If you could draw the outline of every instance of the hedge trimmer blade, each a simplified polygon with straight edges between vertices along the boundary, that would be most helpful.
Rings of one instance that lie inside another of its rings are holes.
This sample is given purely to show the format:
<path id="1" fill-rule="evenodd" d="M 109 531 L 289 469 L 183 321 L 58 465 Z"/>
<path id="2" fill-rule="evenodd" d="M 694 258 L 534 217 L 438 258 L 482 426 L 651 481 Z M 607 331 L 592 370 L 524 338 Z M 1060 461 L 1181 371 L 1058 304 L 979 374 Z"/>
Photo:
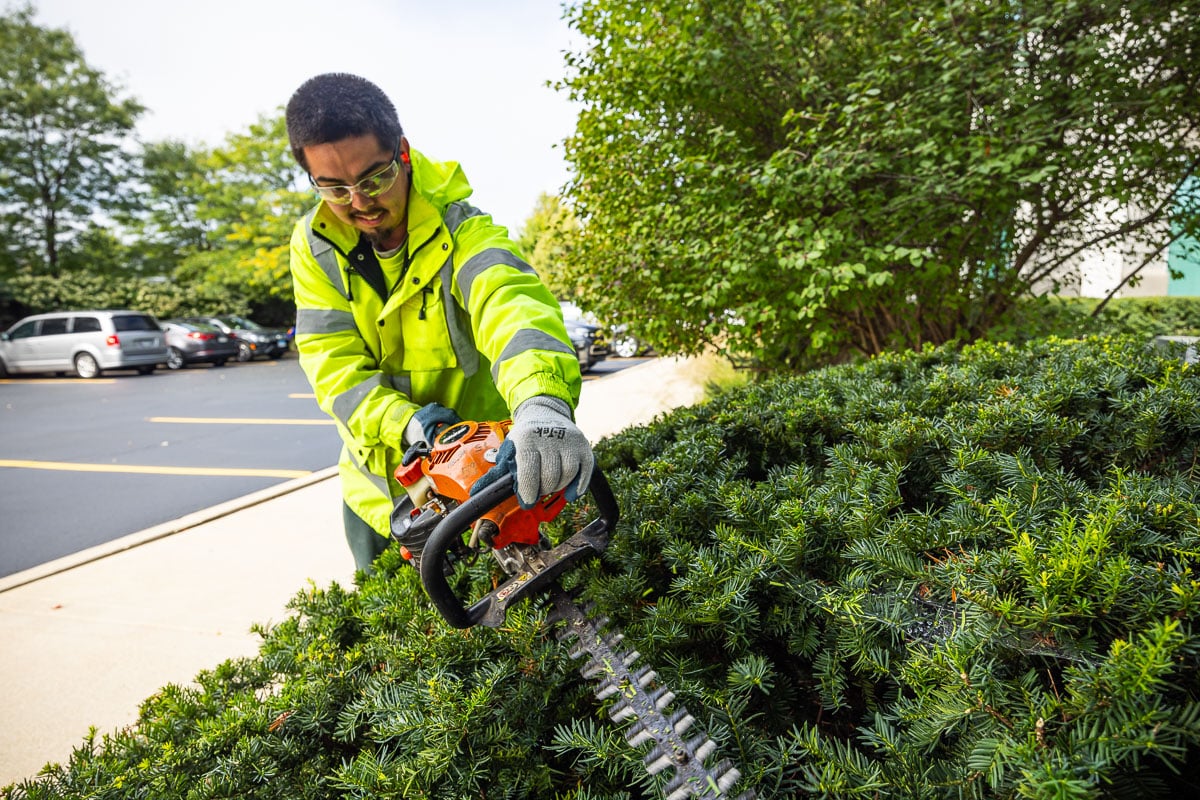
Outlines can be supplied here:
<path id="1" fill-rule="evenodd" d="M 595 696 L 602 701 L 618 696 L 609 713 L 614 722 L 633 721 L 624 738 L 636 749 L 653 742 L 643 761 L 651 776 L 673 767 L 674 773 L 663 789 L 666 800 L 697 798 L 712 800 L 729 797 L 728 792 L 740 779 L 740 771 L 724 758 L 710 768 L 704 762 L 716 749 L 716 744 L 701 731 L 685 738 L 696 720 L 684 707 L 672 712 L 668 709 L 674 698 L 673 692 L 658 683 L 656 673 L 649 667 L 634 668 L 639 656 L 638 652 L 618 649 L 624 637 L 619 631 L 608 630 L 608 619 L 594 620 L 556 583 L 548 592 L 554 608 L 548 620 L 553 623 L 563 622 L 556 630 L 559 641 L 576 640 L 569 653 L 573 659 L 590 656 L 580 671 L 584 678 L 596 684 Z M 737 800 L 753 800 L 755 793 L 749 790 L 737 796 Z"/>

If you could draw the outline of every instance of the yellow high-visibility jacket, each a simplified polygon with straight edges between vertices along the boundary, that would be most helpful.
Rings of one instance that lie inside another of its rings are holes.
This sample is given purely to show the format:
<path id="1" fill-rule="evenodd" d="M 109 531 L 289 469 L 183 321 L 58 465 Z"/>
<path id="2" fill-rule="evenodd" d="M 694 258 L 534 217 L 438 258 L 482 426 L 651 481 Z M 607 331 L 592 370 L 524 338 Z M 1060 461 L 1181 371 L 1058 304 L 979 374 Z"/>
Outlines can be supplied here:
<path id="1" fill-rule="evenodd" d="M 291 270 L 297 308 L 296 343 L 300 360 L 321 408 L 335 420 L 344 443 L 339 463 L 344 499 L 350 508 L 382 535 L 388 535 L 393 499 L 404 494 L 393 473 L 401 460 L 404 430 L 417 408 L 434 401 L 453 409 L 464 419 L 505 420 L 522 401 L 537 395 L 555 396 L 576 407 L 582 383 L 576 352 L 566 332 L 559 304 L 520 256 L 505 229 L 465 202 L 472 189 L 456 162 L 433 162 L 412 150 L 413 179 L 409 194 L 407 256 L 382 269 L 387 293 L 386 302 L 359 272 L 365 258 L 379 263 L 370 244 L 321 202 L 295 226 L 291 241 Z"/>

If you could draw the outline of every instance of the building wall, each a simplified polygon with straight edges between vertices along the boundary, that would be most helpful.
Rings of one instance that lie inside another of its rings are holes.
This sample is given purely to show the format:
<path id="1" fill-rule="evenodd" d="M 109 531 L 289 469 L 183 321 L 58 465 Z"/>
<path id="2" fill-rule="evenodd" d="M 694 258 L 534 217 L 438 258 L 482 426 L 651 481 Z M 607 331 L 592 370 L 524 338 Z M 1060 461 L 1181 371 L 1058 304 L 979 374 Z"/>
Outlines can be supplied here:
<path id="1" fill-rule="evenodd" d="M 1073 266 L 1078 272 L 1078 296 L 1103 298 L 1128 275 L 1136 270 L 1149 258 L 1149 262 L 1137 272 L 1140 279 L 1133 285 L 1124 284 L 1115 297 L 1156 296 L 1200 296 L 1200 240 L 1188 237 L 1179 237 L 1165 250 L 1151 254 L 1148 249 L 1113 246 L 1098 248 L 1080 255 Z M 1200 179 L 1193 177 L 1180 188 L 1178 204 L 1200 202 Z M 1142 213 L 1135 209 L 1122 209 L 1114 215 L 1130 219 Z M 1164 225 L 1160 242 L 1177 233 L 1179 229 L 1172 227 L 1169 233 Z M 1182 278 L 1174 278 L 1170 275 L 1173 270 L 1184 274 Z M 1062 294 L 1075 294 L 1065 290 Z"/>
<path id="2" fill-rule="evenodd" d="M 1181 277 L 1170 277 L 1167 294 L 1174 296 L 1200 296 L 1200 239 L 1185 235 L 1176 239 L 1169 248 L 1167 263 L 1171 271 L 1182 273 Z M 1188 204 L 1192 206 L 1200 202 L 1200 177 L 1193 176 L 1184 183 L 1179 194 L 1179 205 Z M 1173 228 L 1172 234 L 1179 232 Z"/>

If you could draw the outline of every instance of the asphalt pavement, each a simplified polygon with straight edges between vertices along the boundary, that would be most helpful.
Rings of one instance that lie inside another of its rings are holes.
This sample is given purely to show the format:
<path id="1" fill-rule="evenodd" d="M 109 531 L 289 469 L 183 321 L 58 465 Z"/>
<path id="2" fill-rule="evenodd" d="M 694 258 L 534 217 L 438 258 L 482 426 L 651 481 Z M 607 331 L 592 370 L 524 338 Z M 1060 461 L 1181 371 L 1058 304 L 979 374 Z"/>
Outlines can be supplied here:
<path id="1" fill-rule="evenodd" d="M 250 626 L 280 622 L 290 614 L 285 604 L 307 586 L 353 585 L 353 563 L 342 533 L 340 491 L 334 467 L 0 579 L 0 787 L 31 776 L 49 762 L 65 762 L 93 728 L 99 736 L 135 723 L 140 703 L 166 684 L 190 684 L 195 675 L 230 658 L 256 655 L 260 641 Z M 704 360 L 657 358 L 584 384 L 576 421 L 594 443 L 629 426 L 650 421 L 664 411 L 703 400 L 708 372 Z"/>

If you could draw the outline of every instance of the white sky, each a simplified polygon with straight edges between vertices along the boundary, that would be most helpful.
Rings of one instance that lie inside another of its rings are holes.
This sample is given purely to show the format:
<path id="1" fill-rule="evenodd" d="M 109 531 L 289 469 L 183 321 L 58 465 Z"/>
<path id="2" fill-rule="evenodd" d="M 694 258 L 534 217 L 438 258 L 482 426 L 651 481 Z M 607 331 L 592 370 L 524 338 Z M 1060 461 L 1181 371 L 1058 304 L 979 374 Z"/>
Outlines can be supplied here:
<path id="1" fill-rule="evenodd" d="M 181 139 L 193 145 L 220 145 L 229 133 L 243 132 L 263 114 L 273 114 L 306 78 L 327 71 L 353 72 L 374 81 L 392 98 L 411 144 L 434 159 L 460 161 L 475 190 L 471 201 L 515 233 L 525 223 L 541 193 L 557 194 L 568 177 L 560 143 L 574 131 L 576 110 L 564 94 L 545 85 L 564 76 L 564 55 L 579 40 L 562 19 L 561 0 L 360 0 L 340 3 L 335 0 L 32 0 L 38 25 L 70 30 L 89 64 L 148 108 L 137 129 L 143 140 Z M 21 0 L 3 0 L 9 9 Z"/>

